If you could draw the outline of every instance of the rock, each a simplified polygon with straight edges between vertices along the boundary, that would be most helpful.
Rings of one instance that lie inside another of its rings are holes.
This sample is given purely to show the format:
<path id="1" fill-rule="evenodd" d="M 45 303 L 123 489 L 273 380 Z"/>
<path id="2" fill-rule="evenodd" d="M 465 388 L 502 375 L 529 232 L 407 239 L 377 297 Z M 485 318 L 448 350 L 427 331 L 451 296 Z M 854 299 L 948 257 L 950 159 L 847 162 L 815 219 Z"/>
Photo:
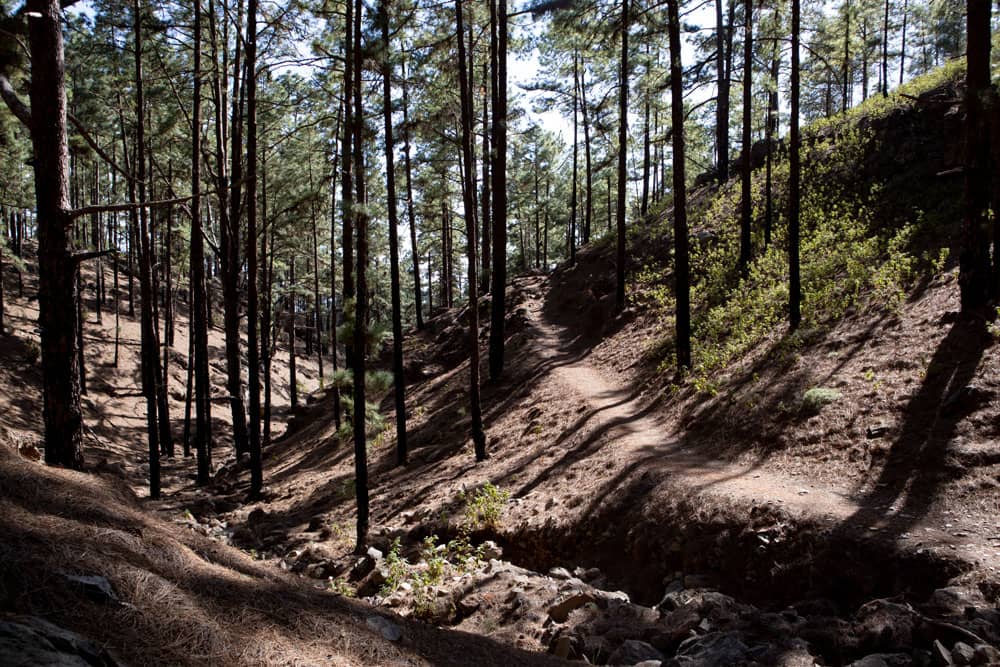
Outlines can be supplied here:
<path id="1" fill-rule="evenodd" d="M 972 665 L 975 654 L 975 649 L 971 646 L 963 642 L 956 642 L 951 651 L 954 662 L 958 665 Z"/>
<path id="2" fill-rule="evenodd" d="M 934 664 L 940 667 L 949 667 L 955 664 L 950 651 L 938 640 L 934 640 L 932 648 L 933 664 Z"/>
<path id="3" fill-rule="evenodd" d="M 554 567 L 549 570 L 549 575 L 554 578 L 563 580 L 570 579 L 572 576 L 568 570 L 562 567 Z"/>
<path id="4" fill-rule="evenodd" d="M 609 658 L 608 663 L 615 665 L 634 665 L 648 661 L 653 661 L 662 662 L 665 658 L 658 650 L 651 645 L 645 642 L 637 640 L 627 640 L 613 652 Z"/>
<path id="5" fill-rule="evenodd" d="M 663 665 L 663 661 L 659 660 L 646 660 L 639 663 L 635 663 L 634 667 L 660 667 Z"/>
<path id="6" fill-rule="evenodd" d="M 1000 664 L 1000 650 L 986 644 L 976 644 L 972 664 L 975 665 L 991 665 Z"/>
<path id="7" fill-rule="evenodd" d="M 309 523 L 307 527 L 307 531 L 311 532 L 315 532 L 321 530 L 324 524 L 324 516 L 318 515 L 311 518 Z"/>
<path id="8" fill-rule="evenodd" d="M 366 552 L 366 556 L 371 559 L 375 564 L 381 561 L 383 557 L 383 553 L 378 549 L 374 547 L 369 547 Z"/>
<path id="9" fill-rule="evenodd" d="M 682 642 L 678 650 L 675 660 L 675 664 L 691 667 L 713 667 L 719 665 L 727 665 L 744 664 L 749 648 L 744 642 L 741 634 L 737 632 L 718 632 L 702 636 L 696 636 Z"/>
<path id="10" fill-rule="evenodd" d="M 111 584 L 105 577 L 92 575 L 74 575 L 63 573 L 64 578 L 78 591 L 94 602 L 105 603 L 119 603 L 120 601 Z"/>
<path id="11" fill-rule="evenodd" d="M 41 453 L 37 447 L 31 442 L 21 442 L 17 448 L 18 453 L 24 458 L 33 461 L 39 461 L 41 458 Z"/>
<path id="12" fill-rule="evenodd" d="M 949 586 L 934 591 L 930 596 L 924 608 L 932 614 L 957 618 L 965 617 L 970 609 L 974 610 L 981 606 L 986 606 L 986 602 L 978 592 L 957 586 Z"/>
<path id="13" fill-rule="evenodd" d="M 491 540 L 486 540 L 480 547 L 480 551 L 484 560 L 498 560 L 502 558 L 503 554 L 502 548 L 495 542 Z"/>
<path id="14" fill-rule="evenodd" d="M 120 664 L 111 655 L 89 640 L 77 634 L 37 617 L 29 616 L 14 616 L 0 621 L 0 665 L 44 665 L 54 667 L 115 667 Z"/>
<path id="15" fill-rule="evenodd" d="M 889 432 L 889 427 L 884 425 L 874 425 L 866 428 L 866 439 L 872 439 L 881 438 Z"/>
<path id="16" fill-rule="evenodd" d="M 402 629 L 397 624 L 382 616 L 373 615 L 368 617 L 366 621 L 368 627 L 380 633 L 383 638 L 392 642 L 398 642 L 402 637 Z"/>
<path id="17" fill-rule="evenodd" d="M 897 653 L 887 654 L 884 653 L 880 654 L 871 654 L 851 663 L 847 667 L 908 667 L 913 662 L 910 656 L 904 653 Z"/>
<path id="18" fill-rule="evenodd" d="M 387 581 L 390 572 L 385 568 L 380 566 L 375 568 L 358 584 L 357 593 L 357 597 L 370 597 L 376 595 Z"/>
<path id="19" fill-rule="evenodd" d="M 581 592 L 577 592 L 570 595 L 559 602 L 551 606 L 548 610 L 548 614 L 551 619 L 556 622 L 561 623 L 565 622 L 571 612 L 589 603 L 594 602 L 594 598 L 589 594 Z"/>
<path id="20" fill-rule="evenodd" d="M 475 595 L 467 595 L 458 601 L 456 605 L 457 611 L 462 617 L 467 617 L 478 611 L 481 605 L 481 599 Z"/>
<path id="21" fill-rule="evenodd" d="M 657 606 L 658 609 L 662 609 L 668 611 L 672 611 L 678 608 L 682 603 L 678 595 L 684 590 L 684 585 L 681 579 L 675 579 L 668 583 L 663 596 Z"/>
<path id="22" fill-rule="evenodd" d="M 552 647 L 552 653 L 557 657 L 564 659 L 569 659 L 572 646 L 571 636 L 564 635 L 557 638 Z"/>
<path id="23" fill-rule="evenodd" d="M 581 567 L 578 567 L 574 569 L 573 575 L 582 580 L 588 582 L 592 582 L 602 578 L 602 573 L 600 569 L 595 567 L 585 569 Z"/>
<path id="24" fill-rule="evenodd" d="M 913 635 L 917 619 L 914 610 L 907 605 L 883 600 L 873 600 L 860 608 L 856 615 L 854 629 L 859 641 L 859 646 L 862 650 L 879 651 L 894 651 L 907 650 L 913 646 Z"/>

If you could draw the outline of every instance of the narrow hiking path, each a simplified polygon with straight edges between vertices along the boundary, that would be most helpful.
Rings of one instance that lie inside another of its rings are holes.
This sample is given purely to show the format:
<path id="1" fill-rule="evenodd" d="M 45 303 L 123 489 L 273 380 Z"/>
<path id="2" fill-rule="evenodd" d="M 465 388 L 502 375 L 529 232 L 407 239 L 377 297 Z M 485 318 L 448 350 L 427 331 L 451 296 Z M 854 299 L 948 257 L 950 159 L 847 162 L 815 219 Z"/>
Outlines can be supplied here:
<path id="1" fill-rule="evenodd" d="M 524 307 L 535 334 L 531 350 L 548 364 L 550 377 L 567 405 L 581 406 L 572 431 L 591 429 L 609 442 L 601 450 L 603 456 L 617 465 L 640 465 L 651 471 L 667 488 L 705 504 L 735 504 L 750 507 L 774 505 L 799 520 L 849 534 L 892 542 L 903 551 L 936 552 L 980 568 L 987 576 L 1000 572 L 1000 516 L 973 508 L 936 505 L 921 514 L 911 509 L 912 495 L 921 492 L 911 482 L 903 494 L 884 493 L 877 481 L 869 491 L 849 484 L 832 484 L 820 474 L 815 477 L 775 470 L 759 459 L 746 463 L 734 463 L 708 456 L 678 434 L 658 395 L 638 393 L 607 371 L 592 363 L 587 352 L 573 352 L 578 333 L 555 322 L 547 312 L 545 298 L 556 298 L 540 283 Z M 609 472 L 616 472 L 611 463 L 604 468 Z"/>

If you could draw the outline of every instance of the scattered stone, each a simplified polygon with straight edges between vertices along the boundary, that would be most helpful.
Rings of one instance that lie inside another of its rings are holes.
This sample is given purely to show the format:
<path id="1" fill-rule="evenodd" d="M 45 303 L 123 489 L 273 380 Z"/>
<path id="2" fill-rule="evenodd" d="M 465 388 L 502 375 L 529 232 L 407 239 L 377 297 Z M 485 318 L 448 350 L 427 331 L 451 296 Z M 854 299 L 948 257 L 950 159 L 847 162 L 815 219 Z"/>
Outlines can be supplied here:
<path id="1" fill-rule="evenodd" d="M 389 574 L 386 568 L 377 565 L 359 584 L 357 590 L 357 597 L 370 597 L 376 595 L 388 579 Z"/>
<path id="2" fill-rule="evenodd" d="M 571 578 L 572 576 L 568 570 L 562 567 L 554 567 L 549 570 L 549 575 L 554 578 L 559 579 L 566 580 Z"/>
<path id="3" fill-rule="evenodd" d="M 457 611 L 462 617 L 468 617 L 478 611 L 481 605 L 481 599 L 475 595 L 468 595 L 459 600 L 456 605 Z"/>
<path id="4" fill-rule="evenodd" d="M 848 667 L 908 667 L 913 661 L 910 656 L 904 653 L 898 653 L 886 654 L 871 654 L 851 663 Z"/>
<path id="5" fill-rule="evenodd" d="M 713 667 L 717 665 L 728 665 L 743 664 L 749 650 L 748 646 L 744 643 L 742 635 L 737 632 L 718 632 L 702 636 L 696 636 L 682 642 L 675 658 L 676 664 L 688 667 Z"/>
<path id="6" fill-rule="evenodd" d="M 402 630 L 398 625 L 386 618 L 381 616 L 374 615 L 367 618 L 366 622 L 368 627 L 380 633 L 383 638 L 392 642 L 398 642 L 402 637 Z"/>
<path id="7" fill-rule="evenodd" d="M 369 558 L 375 563 L 377 563 L 381 561 L 383 557 L 383 553 L 378 549 L 374 547 L 370 547 L 367 549 L 366 556 Z"/>
<path id="8" fill-rule="evenodd" d="M 565 622 L 571 612 L 589 603 L 594 602 L 594 598 L 589 594 L 581 592 L 577 592 L 548 608 L 548 614 L 551 619 L 556 622 L 561 623 Z"/>
<path id="9" fill-rule="evenodd" d="M 41 458 L 41 453 L 37 447 L 32 442 L 21 442 L 17 448 L 18 453 L 24 458 L 33 461 L 39 461 Z"/>
<path id="10" fill-rule="evenodd" d="M 0 665 L 47 665 L 55 667 L 116 667 L 120 664 L 111 655 L 89 640 L 77 634 L 37 617 L 29 616 L 15 616 L 0 621 Z"/>
<path id="11" fill-rule="evenodd" d="M 576 567 L 573 572 L 573 575 L 589 583 L 601 579 L 603 575 L 600 569 L 595 567 L 585 569 L 581 567 Z"/>
<path id="12" fill-rule="evenodd" d="M 976 644 L 972 665 L 991 665 L 1000 664 L 1000 650 L 986 644 Z"/>
<path id="13" fill-rule="evenodd" d="M 866 428 L 866 439 L 873 439 L 880 438 L 888 433 L 890 429 L 889 426 L 883 425 L 874 425 Z"/>
<path id="14" fill-rule="evenodd" d="M 570 653 L 572 646 L 572 642 L 570 636 L 564 635 L 557 638 L 553 646 L 552 652 L 555 656 L 563 659 L 567 659 L 570 657 Z"/>
<path id="15" fill-rule="evenodd" d="M 105 604 L 110 603 L 118 604 L 120 601 L 111 584 L 105 577 L 93 575 L 74 575 L 63 573 L 64 578 L 74 587 L 85 596 L 92 601 Z"/>
<path id="16" fill-rule="evenodd" d="M 663 662 L 664 657 L 656 648 L 645 642 L 637 640 L 627 640 L 613 652 L 608 660 L 609 664 L 620 665 L 635 665 L 649 661 Z"/>
<path id="17" fill-rule="evenodd" d="M 938 640 L 934 640 L 932 648 L 933 663 L 940 667 L 949 667 L 955 664 L 950 651 Z"/>
<path id="18" fill-rule="evenodd" d="M 854 629 L 862 648 L 874 651 L 894 651 L 905 650 L 913 646 L 913 636 L 917 618 L 913 609 L 908 605 L 882 600 L 873 600 L 860 608 L 856 615 Z"/>
<path id="19" fill-rule="evenodd" d="M 975 656 L 975 649 L 971 646 L 963 642 L 956 642 L 951 651 L 954 662 L 958 665 L 971 665 Z"/>
<path id="20" fill-rule="evenodd" d="M 491 540 L 484 541 L 480 547 L 483 558 L 487 560 L 498 560 L 502 558 L 503 554 L 502 548 L 495 542 Z"/>

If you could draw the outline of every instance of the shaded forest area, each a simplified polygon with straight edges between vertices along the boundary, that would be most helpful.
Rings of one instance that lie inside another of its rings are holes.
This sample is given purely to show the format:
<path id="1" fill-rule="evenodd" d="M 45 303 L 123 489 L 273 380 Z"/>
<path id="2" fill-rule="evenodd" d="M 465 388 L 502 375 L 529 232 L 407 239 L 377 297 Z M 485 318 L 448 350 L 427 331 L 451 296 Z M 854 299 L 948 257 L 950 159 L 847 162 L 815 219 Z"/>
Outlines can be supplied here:
<path id="1" fill-rule="evenodd" d="M 997 105 L 992 2 L 930 0 L 578 2 L 338 2 L 34 0 L 0 3 L 0 382 L 0 515 L 0 662 L 12 664 L 554 664 L 568 659 L 600 664 L 1000 665 L 995 504 L 1000 472 L 1000 381 L 995 374 L 1000 254 Z"/>

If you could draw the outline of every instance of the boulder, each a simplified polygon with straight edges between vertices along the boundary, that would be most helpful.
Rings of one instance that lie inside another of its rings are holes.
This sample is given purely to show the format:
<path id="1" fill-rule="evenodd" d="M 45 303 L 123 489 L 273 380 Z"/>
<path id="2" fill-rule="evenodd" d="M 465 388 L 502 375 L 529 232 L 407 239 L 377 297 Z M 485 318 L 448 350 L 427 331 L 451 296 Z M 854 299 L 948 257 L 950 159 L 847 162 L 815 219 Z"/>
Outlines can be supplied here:
<path id="1" fill-rule="evenodd" d="M 656 648 L 646 642 L 635 640 L 626 640 L 613 652 L 609 658 L 608 663 L 612 665 L 636 665 L 648 661 L 655 661 L 662 662 L 665 658 Z"/>
<path id="2" fill-rule="evenodd" d="M 111 655 L 89 640 L 77 634 L 37 617 L 29 616 L 16 616 L 0 620 L 0 665 L 44 665 L 52 667 L 115 667 L 120 664 Z"/>
<path id="3" fill-rule="evenodd" d="M 402 630 L 399 625 L 382 616 L 374 615 L 367 618 L 366 623 L 370 629 L 378 632 L 385 639 L 392 642 L 398 642 L 402 637 Z"/>
<path id="4" fill-rule="evenodd" d="M 744 642 L 742 634 L 738 632 L 718 632 L 700 636 L 692 637 L 682 643 L 672 664 L 687 667 L 714 667 L 718 665 L 732 665 L 741 664 L 747 660 L 749 648 Z"/>
<path id="5" fill-rule="evenodd" d="M 590 595 L 586 593 L 578 591 L 569 595 L 550 607 L 548 610 L 548 614 L 551 619 L 556 622 L 561 623 L 565 622 L 571 612 L 589 603 L 594 602 L 594 598 Z"/>

